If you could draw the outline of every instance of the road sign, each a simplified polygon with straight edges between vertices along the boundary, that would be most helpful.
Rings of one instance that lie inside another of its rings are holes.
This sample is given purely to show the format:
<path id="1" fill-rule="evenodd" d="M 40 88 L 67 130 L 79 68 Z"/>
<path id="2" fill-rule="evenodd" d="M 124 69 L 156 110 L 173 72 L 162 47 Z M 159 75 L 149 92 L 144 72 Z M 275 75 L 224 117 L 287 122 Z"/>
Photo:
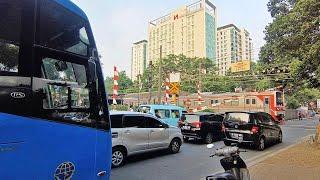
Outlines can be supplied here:
<path id="1" fill-rule="evenodd" d="M 180 84 L 177 82 L 170 82 L 170 94 L 174 94 L 179 95 L 180 89 Z"/>
<path id="2" fill-rule="evenodd" d="M 170 78 L 169 78 L 171 83 L 180 82 L 180 73 L 170 73 Z"/>

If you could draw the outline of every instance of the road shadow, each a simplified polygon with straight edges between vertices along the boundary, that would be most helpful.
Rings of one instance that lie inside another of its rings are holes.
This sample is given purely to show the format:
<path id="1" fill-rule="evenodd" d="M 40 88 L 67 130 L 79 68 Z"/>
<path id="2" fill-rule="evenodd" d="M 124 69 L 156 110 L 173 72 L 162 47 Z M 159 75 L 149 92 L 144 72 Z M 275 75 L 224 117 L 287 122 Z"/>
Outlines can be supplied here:
<path id="1" fill-rule="evenodd" d="M 152 159 L 160 158 L 164 156 L 173 155 L 173 154 L 168 151 L 170 150 L 156 150 L 158 151 L 153 151 L 140 154 L 133 155 L 128 157 L 126 161 L 126 164 L 130 164 L 139 162 L 147 160 Z"/>
<path id="2" fill-rule="evenodd" d="M 207 144 L 203 141 L 205 140 L 195 139 L 190 138 L 189 140 L 183 142 L 183 143 L 192 144 L 205 145 Z M 221 139 L 217 140 L 215 140 L 211 143 L 216 143 L 222 141 Z"/>

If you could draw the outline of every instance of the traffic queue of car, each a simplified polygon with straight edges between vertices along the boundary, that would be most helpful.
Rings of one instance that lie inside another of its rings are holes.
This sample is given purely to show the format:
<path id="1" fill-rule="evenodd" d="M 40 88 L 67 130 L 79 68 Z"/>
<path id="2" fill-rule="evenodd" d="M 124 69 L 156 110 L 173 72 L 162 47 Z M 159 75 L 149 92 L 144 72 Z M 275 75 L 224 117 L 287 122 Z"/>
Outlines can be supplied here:
<path id="1" fill-rule="evenodd" d="M 207 144 L 217 141 L 223 140 L 225 145 L 229 146 L 235 143 L 239 143 L 249 145 L 259 150 L 264 150 L 267 144 L 274 142 L 282 143 L 282 132 L 280 127 L 273 117 L 267 113 L 263 112 L 244 112 L 238 111 L 222 113 L 207 113 L 202 112 L 194 113 L 187 113 L 180 107 L 169 105 L 144 105 L 139 108 L 139 112 L 115 111 L 111 111 L 110 115 L 112 132 L 112 167 L 121 167 L 125 162 L 127 157 L 133 155 L 157 150 L 166 149 L 172 153 L 178 153 L 183 142 L 187 142 L 191 140 L 202 141 Z"/>

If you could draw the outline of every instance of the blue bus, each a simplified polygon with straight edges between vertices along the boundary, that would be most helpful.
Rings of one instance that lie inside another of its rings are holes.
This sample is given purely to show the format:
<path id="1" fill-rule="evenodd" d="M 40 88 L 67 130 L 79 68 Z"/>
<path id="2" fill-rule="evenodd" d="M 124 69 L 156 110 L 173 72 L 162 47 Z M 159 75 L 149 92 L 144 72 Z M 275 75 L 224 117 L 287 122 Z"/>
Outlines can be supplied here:
<path id="1" fill-rule="evenodd" d="M 58 180 L 81 179 L 87 180 L 96 179 L 109 179 L 112 153 L 110 123 L 102 70 L 95 43 L 88 19 L 82 10 L 68 0 L 0 0 L 0 135 L 0 179 L 53 179 Z"/>

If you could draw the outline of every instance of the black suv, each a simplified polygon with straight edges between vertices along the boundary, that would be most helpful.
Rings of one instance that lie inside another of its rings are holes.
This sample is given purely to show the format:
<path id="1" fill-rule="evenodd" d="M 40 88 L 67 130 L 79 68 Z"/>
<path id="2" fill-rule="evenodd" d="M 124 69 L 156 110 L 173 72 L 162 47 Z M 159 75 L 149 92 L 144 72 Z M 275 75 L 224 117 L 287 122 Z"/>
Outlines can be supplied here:
<path id="1" fill-rule="evenodd" d="M 224 141 L 225 145 L 229 146 L 233 142 L 238 142 L 253 145 L 259 150 L 264 150 L 266 143 L 271 142 L 282 142 L 282 132 L 280 127 L 277 123 L 272 116 L 267 113 L 263 112 L 227 112 L 224 119 L 222 128 L 225 134 L 225 138 Z"/>
<path id="2" fill-rule="evenodd" d="M 215 140 L 219 140 L 223 137 L 222 128 L 223 115 L 219 114 L 207 113 L 189 113 L 183 115 L 180 122 L 179 121 L 179 126 L 181 129 L 184 141 L 188 141 L 190 137 L 191 138 L 204 140 L 204 142 L 209 144 L 213 142 Z"/>

